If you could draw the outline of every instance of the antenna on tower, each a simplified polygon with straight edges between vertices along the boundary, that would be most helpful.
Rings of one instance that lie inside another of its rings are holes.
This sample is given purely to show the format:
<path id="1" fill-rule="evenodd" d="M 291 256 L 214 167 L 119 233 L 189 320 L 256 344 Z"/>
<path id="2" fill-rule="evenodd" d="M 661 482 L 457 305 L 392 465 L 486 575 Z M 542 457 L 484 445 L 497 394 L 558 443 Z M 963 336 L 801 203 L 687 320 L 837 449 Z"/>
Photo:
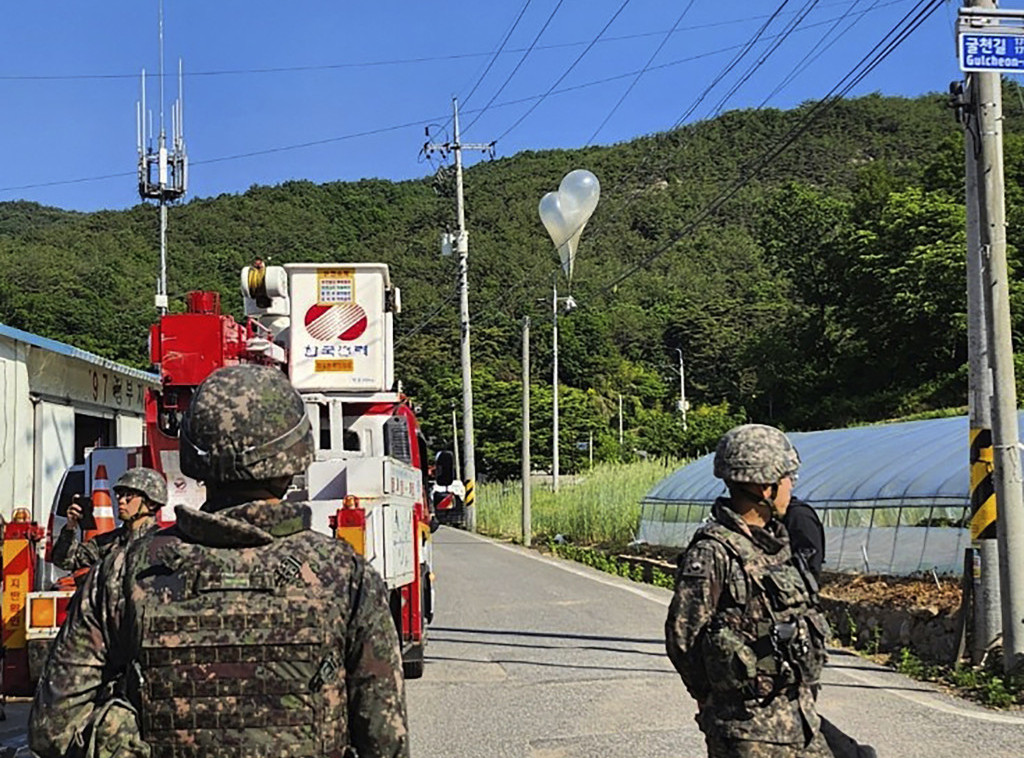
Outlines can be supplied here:
<path id="1" fill-rule="evenodd" d="M 141 95 L 136 107 L 138 163 L 138 190 L 142 200 L 156 200 L 160 208 L 160 273 L 157 283 L 155 304 L 162 315 L 166 313 L 168 305 L 166 267 L 166 247 L 167 205 L 181 199 L 186 194 L 188 165 L 183 129 L 183 66 L 180 58 L 178 68 L 178 99 L 172 104 L 171 115 L 172 125 L 171 148 L 168 152 L 164 118 L 163 0 L 159 1 L 159 71 L 160 115 L 158 139 L 154 150 L 152 112 L 146 108 L 146 77 L 144 68 L 141 75 Z"/>

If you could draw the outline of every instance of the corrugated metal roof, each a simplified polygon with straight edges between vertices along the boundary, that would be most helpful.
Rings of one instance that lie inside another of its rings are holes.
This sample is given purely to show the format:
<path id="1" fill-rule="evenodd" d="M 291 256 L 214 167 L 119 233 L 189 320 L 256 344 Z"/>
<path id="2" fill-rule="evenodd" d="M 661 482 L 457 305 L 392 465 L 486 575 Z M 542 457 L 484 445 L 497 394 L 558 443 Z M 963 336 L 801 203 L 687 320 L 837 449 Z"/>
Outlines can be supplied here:
<path id="1" fill-rule="evenodd" d="M 790 434 L 790 438 L 800 453 L 802 463 L 794 492 L 797 496 L 820 507 L 920 506 L 969 506 L 968 435 L 968 416 L 947 418 Z M 644 502 L 709 503 L 725 492 L 724 484 L 712 475 L 713 454 L 709 454 L 681 468 L 653 487 L 644 498 Z"/>
<path id="2" fill-rule="evenodd" d="M 0 337 L 6 337 L 51 352 L 88 362 L 108 370 L 118 372 L 143 382 L 154 385 L 159 385 L 159 375 L 124 365 L 73 346 L 0 323 Z"/>

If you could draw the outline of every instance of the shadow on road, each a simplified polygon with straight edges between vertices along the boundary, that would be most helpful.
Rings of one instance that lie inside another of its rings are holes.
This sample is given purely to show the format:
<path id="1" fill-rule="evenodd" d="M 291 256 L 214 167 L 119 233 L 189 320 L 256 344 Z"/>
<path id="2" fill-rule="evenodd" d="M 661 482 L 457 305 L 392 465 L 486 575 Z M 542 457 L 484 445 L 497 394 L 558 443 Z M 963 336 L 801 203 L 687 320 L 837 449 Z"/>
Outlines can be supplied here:
<path id="1" fill-rule="evenodd" d="M 430 640 L 437 641 L 473 645 L 530 649 L 571 650 L 577 650 L 600 651 L 621 654 L 648 656 L 659 658 L 666 657 L 664 650 L 658 652 L 652 651 L 645 651 L 619 647 L 592 645 L 584 645 L 534 644 L 502 640 L 496 641 L 439 636 L 431 633 Z"/>
<path id="2" fill-rule="evenodd" d="M 664 639 L 660 638 L 651 639 L 579 634 L 560 632 L 548 632 L 517 630 L 445 627 L 432 625 L 429 629 L 433 632 L 447 632 L 469 634 L 531 637 L 609 642 L 656 645 L 663 647 L 665 643 Z"/>
<path id="3" fill-rule="evenodd" d="M 632 673 L 643 673 L 678 676 L 675 671 L 663 669 L 639 668 L 632 666 L 612 666 L 565 663 L 558 663 L 520 659 L 482 659 L 463 657 L 432 655 L 428 653 L 424 658 L 428 665 L 431 661 L 442 662 L 470 663 L 485 664 L 518 665 L 565 669 L 601 671 L 614 671 Z"/>
<path id="4" fill-rule="evenodd" d="M 891 685 L 882 683 L 876 684 L 854 683 L 844 683 L 828 681 L 823 683 L 822 686 L 827 689 L 841 688 L 846 689 L 878 690 L 928 693 L 934 693 L 936 690 L 923 686 Z M 840 668 L 830 666 L 828 668 Z"/>

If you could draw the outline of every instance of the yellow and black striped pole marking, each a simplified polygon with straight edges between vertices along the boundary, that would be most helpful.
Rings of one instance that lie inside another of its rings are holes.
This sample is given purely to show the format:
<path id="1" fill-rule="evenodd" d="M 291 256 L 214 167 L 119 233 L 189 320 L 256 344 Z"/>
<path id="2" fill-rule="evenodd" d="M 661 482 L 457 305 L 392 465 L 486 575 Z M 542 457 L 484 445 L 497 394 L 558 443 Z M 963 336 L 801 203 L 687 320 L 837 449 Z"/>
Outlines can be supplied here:
<path id="1" fill-rule="evenodd" d="M 970 498 L 972 514 L 970 524 L 971 538 L 976 539 L 996 539 L 996 502 L 993 477 L 993 453 L 991 429 L 971 429 L 970 434 Z"/>
<path id="2" fill-rule="evenodd" d="M 465 507 L 470 508 L 475 506 L 475 482 L 471 478 L 470 480 L 465 481 Z"/>

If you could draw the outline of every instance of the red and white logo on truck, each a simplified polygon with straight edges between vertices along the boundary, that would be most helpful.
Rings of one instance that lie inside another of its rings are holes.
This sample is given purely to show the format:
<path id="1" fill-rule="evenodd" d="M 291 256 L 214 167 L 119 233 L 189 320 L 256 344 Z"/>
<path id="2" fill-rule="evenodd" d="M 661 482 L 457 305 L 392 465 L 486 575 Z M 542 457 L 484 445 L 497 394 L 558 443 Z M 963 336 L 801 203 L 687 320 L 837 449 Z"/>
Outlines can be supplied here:
<path id="1" fill-rule="evenodd" d="M 357 339 L 365 332 L 368 322 L 366 312 L 357 303 L 338 303 L 329 305 L 315 304 L 306 311 L 304 319 L 305 326 L 309 334 L 318 341 L 330 341 L 334 340 L 349 341 Z"/>

